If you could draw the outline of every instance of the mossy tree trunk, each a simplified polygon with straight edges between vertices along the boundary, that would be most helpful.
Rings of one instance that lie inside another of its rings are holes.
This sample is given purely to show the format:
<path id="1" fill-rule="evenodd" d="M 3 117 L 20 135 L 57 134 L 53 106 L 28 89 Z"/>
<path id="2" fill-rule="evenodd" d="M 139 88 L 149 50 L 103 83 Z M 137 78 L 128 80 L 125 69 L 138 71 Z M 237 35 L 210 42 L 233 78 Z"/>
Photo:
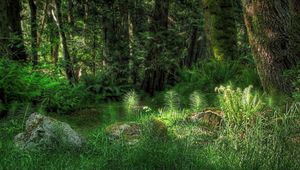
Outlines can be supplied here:
<path id="1" fill-rule="evenodd" d="M 207 26 L 206 27 L 207 34 L 210 40 L 213 53 L 214 57 L 219 60 L 231 60 L 236 59 L 237 55 L 237 29 L 236 25 L 234 8 L 232 0 L 204 0 L 204 6 L 206 22 Z"/>
<path id="2" fill-rule="evenodd" d="M 185 5 L 185 8 L 189 9 L 190 12 L 191 10 L 191 17 L 189 20 L 189 37 L 186 48 L 187 48 L 187 53 L 182 60 L 181 67 L 185 67 L 190 68 L 200 60 L 210 57 L 210 47 L 207 42 L 208 40 L 205 31 L 205 23 L 204 25 L 205 17 L 205 12 L 198 6 L 203 6 L 203 4 L 202 0 L 198 1 L 194 2 L 184 1 Z"/>
<path id="3" fill-rule="evenodd" d="M 0 25 L 0 39 L 1 47 L 0 54 L 3 55 L 7 55 L 14 60 L 22 61 L 26 61 L 27 59 L 23 38 L 23 35 L 21 25 L 21 12 L 22 8 L 21 1 L 19 0 L 1 0 L 0 5 L 0 14 L 1 18 Z"/>
<path id="4" fill-rule="evenodd" d="M 153 95 L 155 91 L 159 91 L 164 89 L 165 83 L 167 76 L 166 74 L 168 70 L 166 68 L 167 63 L 163 62 L 163 52 L 166 45 L 167 37 L 166 32 L 168 29 L 169 0 L 155 0 L 154 11 L 153 10 L 152 22 L 150 27 L 150 31 L 153 36 L 150 43 L 148 54 L 145 60 L 145 64 L 146 68 L 144 74 L 144 79 L 142 85 L 144 91 L 152 95 Z"/>
<path id="5" fill-rule="evenodd" d="M 291 12 L 292 18 L 292 25 L 291 32 L 292 36 L 291 37 L 293 41 L 293 47 L 292 47 L 294 52 L 296 56 L 300 57 L 300 1 L 298 0 L 289 0 Z"/>
<path id="6" fill-rule="evenodd" d="M 32 61 L 34 66 L 36 66 L 38 63 L 38 53 L 37 49 L 38 45 L 38 31 L 37 14 L 37 8 L 36 1 L 34 0 L 29 0 L 29 4 L 31 15 L 31 45 Z"/>
<path id="7" fill-rule="evenodd" d="M 290 82 L 284 79 L 283 72 L 293 67 L 299 59 L 294 53 L 291 47 L 293 43 L 291 37 L 290 30 L 291 32 L 291 23 L 292 19 L 288 3 L 281 0 L 244 0 L 244 17 L 248 32 L 249 41 L 253 51 L 254 57 L 263 88 L 267 93 L 290 92 Z"/>

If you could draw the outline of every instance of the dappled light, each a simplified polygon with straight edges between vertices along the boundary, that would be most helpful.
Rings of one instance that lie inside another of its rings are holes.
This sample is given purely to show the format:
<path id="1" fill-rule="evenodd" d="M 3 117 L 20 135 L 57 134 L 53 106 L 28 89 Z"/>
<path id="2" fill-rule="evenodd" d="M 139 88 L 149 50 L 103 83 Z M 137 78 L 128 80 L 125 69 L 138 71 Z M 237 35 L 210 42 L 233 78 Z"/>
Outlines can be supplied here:
<path id="1" fill-rule="evenodd" d="M 300 47 L 300 8 L 297 0 L 285 2 L 261 0 L 184 0 L 177 1 L 163 0 L 115 0 L 111 1 L 87 0 L 0 0 L 0 170 L 29 169 L 82 169 L 86 170 L 135 169 L 189 170 L 208 169 L 252 169 L 265 170 L 300 169 Z"/>

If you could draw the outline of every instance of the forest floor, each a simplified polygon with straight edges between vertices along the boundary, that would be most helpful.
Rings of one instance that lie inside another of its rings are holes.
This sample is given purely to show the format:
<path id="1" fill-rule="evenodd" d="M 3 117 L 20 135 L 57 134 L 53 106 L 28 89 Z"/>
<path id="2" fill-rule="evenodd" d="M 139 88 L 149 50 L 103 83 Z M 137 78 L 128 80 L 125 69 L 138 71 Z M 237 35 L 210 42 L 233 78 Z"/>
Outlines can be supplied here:
<path id="1" fill-rule="evenodd" d="M 1 155 L 0 164 L 0 169 L 297 169 L 300 167 L 299 160 L 300 147 L 299 143 L 288 144 L 278 139 L 264 141 L 268 143 L 262 143 L 252 139 L 247 138 L 243 141 L 235 142 L 225 138 L 223 131 L 216 132 L 217 136 L 211 135 L 205 129 L 199 136 L 199 126 L 195 125 L 182 123 L 192 111 L 184 110 L 177 111 L 165 109 L 151 110 L 150 108 L 138 115 L 132 116 L 125 116 L 121 103 L 107 103 L 102 105 L 94 106 L 80 110 L 68 115 L 52 114 L 47 115 L 58 120 L 69 123 L 72 127 L 86 138 L 88 142 L 87 146 L 79 151 L 55 149 L 38 152 L 32 152 L 19 150 L 14 145 L 13 140 L 14 136 L 22 131 L 25 120 L 30 112 L 29 110 L 23 114 L 12 114 L 8 117 L 0 121 L 0 151 Z M 143 124 L 154 117 L 162 121 L 167 125 L 168 131 L 168 136 L 166 140 L 162 140 L 150 137 L 143 137 L 139 143 L 133 146 L 122 143 L 112 143 L 106 139 L 105 131 L 106 127 L 116 122 L 124 122 L 135 121 Z"/>

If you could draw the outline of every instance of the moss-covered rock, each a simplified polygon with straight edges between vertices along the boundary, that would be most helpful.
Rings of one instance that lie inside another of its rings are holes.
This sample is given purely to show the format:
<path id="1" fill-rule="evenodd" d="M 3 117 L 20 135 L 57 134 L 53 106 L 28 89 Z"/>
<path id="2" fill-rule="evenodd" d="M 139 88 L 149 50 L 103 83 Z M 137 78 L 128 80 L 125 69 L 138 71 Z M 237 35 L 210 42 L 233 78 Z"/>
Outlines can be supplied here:
<path id="1" fill-rule="evenodd" d="M 85 141 L 81 136 L 70 127 L 67 123 L 61 122 L 52 118 L 35 113 L 31 114 L 26 122 L 26 128 L 24 132 L 19 134 L 15 137 L 15 142 L 16 146 L 22 149 L 34 150 L 45 149 L 51 149 L 60 147 L 76 149 L 80 148 L 84 145 Z"/>
<path id="2" fill-rule="evenodd" d="M 224 114 L 221 110 L 216 109 L 212 108 L 208 108 L 210 109 L 206 109 L 201 112 L 199 112 L 193 113 L 187 117 L 187 121 L 190 122 L 195 123 L 199 123 L 207 126 L 211 128 L 218 128 L 222 125 Z"/>
<path id="3" fill-rule="evenodd" d="M 150 136 L 154 138 L 165 139 L 167 138 L 168 134 L 168 128 L 166 124 L 162 121 L 156 118 L 151 118 L 148 123 L 149 127 L 147 128 L 149 128 Z"/>
<path id="4" fill-rule="evenodd" d="M 140 139 L 142 135 L 142 128 L 141 124 L 133 122 L 118 122 L 108 126 L 105 130 L 105 132 L 111 142 L 125 141 L 126 144 L 132 145 L 138 142 Z"/>

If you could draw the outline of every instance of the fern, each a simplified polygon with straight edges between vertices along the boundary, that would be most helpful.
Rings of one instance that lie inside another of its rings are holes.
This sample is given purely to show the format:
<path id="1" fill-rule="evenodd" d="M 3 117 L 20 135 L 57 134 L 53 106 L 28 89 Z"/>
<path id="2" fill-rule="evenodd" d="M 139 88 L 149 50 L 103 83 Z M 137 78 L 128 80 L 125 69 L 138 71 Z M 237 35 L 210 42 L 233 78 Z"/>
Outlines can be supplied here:
<path id="1" fill-rule="evenodd" d="M 176 91 L 171 90 L 167 92 L 166 91 L 165 98 L 165 106 L 168 110 L 173 111 L 177 111 L 179 109 L 180 101 L 178 94 Z"/>
<path id="2" fill-rule="evenodd" d="M 224 87 L 225 86 L 221 86 L 215 89 L 220 94 L 219 96 L 219 100 L 222 110 L 224 110 L 225 114 L 225 118 L 228 123 L 231 124 L 237 125 L 246 124 L 251 120 L 258 114 L 261 112 L 265 105 L 262 101 L 261 97 L 256 93 L 252 93 L 251 89 L 252 91 L 253 86 L 250 86 L 242 90 L 239 88 L 235 89 L 230 86 Z"/>
<path id="3" fill-rule="evenodd" d="M 131 90 L 133 91 L 128 91 L 130 92 L 126 93 L 123 99 L 123 104 L 128 114 L 129 113 L 134 113 L 139 104 L 139 101 L 138 96 L 135 91 Z"/>
<path id="4" fill-rule="evenodd" d="M 203 98 L 203 97 L 199 92 L 195 91 L 190 95 L 190 104 L 191 110 L 196 112 L 197 111 L 203 110 L 206 105 L 206 103 L 204 99 Z"/>

